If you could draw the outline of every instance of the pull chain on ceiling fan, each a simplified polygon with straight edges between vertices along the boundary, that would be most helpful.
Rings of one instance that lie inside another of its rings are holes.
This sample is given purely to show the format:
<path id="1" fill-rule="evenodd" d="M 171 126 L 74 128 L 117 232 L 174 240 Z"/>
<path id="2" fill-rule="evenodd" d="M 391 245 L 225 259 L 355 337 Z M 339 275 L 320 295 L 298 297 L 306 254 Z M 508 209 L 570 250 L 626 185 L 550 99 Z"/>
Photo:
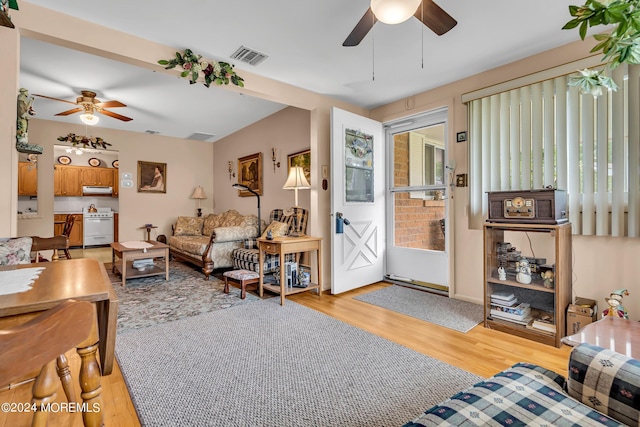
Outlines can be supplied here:
<path id="1" fill-rule="evenodd" d="M 344 42 L 343 46 L 348 47 L 357 46 L 364 38 L 378 20 L 384 23 L 394 24 L 403 22 L 408 19 L 413 15 L 425 25 L 438 35 L 443 35 L 457 25 L 457 21 L 431 0 L 371 0 L 370 6 Z"/>

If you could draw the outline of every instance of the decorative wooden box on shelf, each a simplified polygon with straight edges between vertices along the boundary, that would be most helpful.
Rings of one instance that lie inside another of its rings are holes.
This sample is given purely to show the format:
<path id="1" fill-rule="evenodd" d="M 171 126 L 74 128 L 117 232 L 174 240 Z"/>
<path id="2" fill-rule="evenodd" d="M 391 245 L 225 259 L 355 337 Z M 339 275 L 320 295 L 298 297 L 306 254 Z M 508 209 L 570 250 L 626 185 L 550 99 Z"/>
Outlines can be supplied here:
<path id="1" fill-rule="evenodd" d="M 561 339 L 566 335 L 566 310 L 571 301 L 571 281 L 572 277 L 571 260 L 571 224 L 567 223 L 555 225 L 541 224 L 501 223 L 492 223 L 487 222 L 484 226 L 484 301 L 485 327 L 498 330 L 546 344 L 562 347 Z M 554 287 L 548 288 L 544 286 L 542 279 L 536 277 L 528 285 L 512 279 L 498 280 L 498 253 L 497 244 L 511 239 L 505 239 L 505 233 L 543 233 L 553 240 L 552 246 L 542 245 L 546 247 L 552 247 L 551 253 L 544 253 L 536 254 L 555 260 L 554 277 Z M 513 293 L 515 295 L 523 295 L 527 300 L 520 298 L 518 302 L 530 304 L 533 319 L 542 312 L 549 312 L 553 317 L 555 323 L 553 333 L 533 328 L 529 325 L 520 324 L 513 321 L 499 319 L 491 314 L 491 295 L 497 292 Z"/>

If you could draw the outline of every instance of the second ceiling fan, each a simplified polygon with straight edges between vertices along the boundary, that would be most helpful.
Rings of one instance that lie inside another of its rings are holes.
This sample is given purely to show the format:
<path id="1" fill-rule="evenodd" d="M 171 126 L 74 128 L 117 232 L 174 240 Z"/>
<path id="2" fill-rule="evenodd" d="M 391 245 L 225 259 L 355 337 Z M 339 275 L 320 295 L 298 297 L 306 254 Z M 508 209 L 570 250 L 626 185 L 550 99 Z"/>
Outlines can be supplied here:
<path id="1" fill-rule="evenodd" d="M 55 116 L 65 116 L 79 112 L 83 112 L 80 119 L 87 124 L 95 124 L 98 120 L 94 113 L 100 113 L 125 122 L 133 120 L 131 118 L 118 114 L 106 109 L 107 108 L 126 107 L 126 105 L 117 100 L 101 102 L 96 97 L 96 93 L 92 91 L 83 90 L 80 97 L 77 97 L 75 102 L 43 95 L 35 94 L 33 95 L 44 98 L 68 103 L 77 105 L 78 107 L 58 113 Z"/>
<path id="2" fill-rule="evenodd" d="M 364 38 L 373 27 L 378 20 L 385 23 L 392 24 L 400 23 L 414 16 L 439 36 L 444 34 L 456 26 L 457 21 L 431 0 L 371 0 L 371 5 L 344 42 L 343 46 L 348 47 L 357 46 Z"/>

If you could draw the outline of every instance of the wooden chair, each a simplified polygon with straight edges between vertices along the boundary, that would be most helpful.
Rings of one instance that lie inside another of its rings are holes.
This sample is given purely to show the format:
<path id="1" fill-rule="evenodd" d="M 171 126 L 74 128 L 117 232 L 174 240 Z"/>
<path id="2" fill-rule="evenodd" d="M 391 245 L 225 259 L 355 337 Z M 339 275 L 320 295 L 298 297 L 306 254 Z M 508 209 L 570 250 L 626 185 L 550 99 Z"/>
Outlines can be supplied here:
<path id="1" fill-rule="evenodd" d="M 38 409 L 34 414 L 31 426 L 46 426 L 48 412 L 40 409 L 56 401 L 56 391 L 58 384 L 56 377 L 56 364 L 60 362 L 60 355 L 75 347 L 81 359 L 80 376 L 80 384 L 82 392 L 83 405 L 91 411 L 98 410 L 94 412 L 82 411 L 84 426 L 103 426 L 102 403 L 100 380 L 100 369 L 96 358 L 97 346 L 97 320 L 95 306 L 90 302 L 69 300 L 25 323 L 0 331 L 0 384 L 5 385 L 24 378 L 28 374 L 40 369 L 32 390 L 32 402 Z M 64 371 L 57 370 L 63 382 L 70 379 L 68 365 Z M 70 382 L 65 386 L 71 390 L 71 402 L 75 402 Z M 67 378 L 62 378 L 62 373 L 68 374 Z"/>
<path id="2" fill-rule="evenodd" d="M 75 215 L 69 213 L 66 217 L 63 229 L 63 231 L 62 235 L 66 236 L 68 241 L 70 237 L 71 231 L 73 227 L 75 220 Z M 67 245 L 65 249 L 63 249 L 65 255 L 67 259 L 71 259 L 71 256 L 69 252 L 69 245 L 67 241 Z"/>
<path id="3" fill-rule="evenodd" d="M 65 236 L 61 235 L 48 238 L 44 238 L 36 236 L 32 236 L 32 242 L 31 251 L 35 253 L 35 262 L 38 263 L 40 259 L 39 252 L 46 250 L 53 250 L 53 253 L 51 261 L 57 261 L 59 258 L 58 254 L 58 250 L 68 250 L 69 244 L 69 239 Z"/>

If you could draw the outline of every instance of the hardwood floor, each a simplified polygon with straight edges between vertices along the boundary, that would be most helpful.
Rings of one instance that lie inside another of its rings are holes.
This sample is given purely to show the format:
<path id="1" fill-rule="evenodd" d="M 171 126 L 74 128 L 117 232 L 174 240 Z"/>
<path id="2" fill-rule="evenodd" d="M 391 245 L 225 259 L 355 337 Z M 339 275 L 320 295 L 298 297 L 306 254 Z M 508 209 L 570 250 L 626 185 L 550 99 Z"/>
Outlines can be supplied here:
<path id="1" fill-rule="evenodd" d="M 331 295 L 325 292 L 320 299 L 312 291 L 290 296 L 288 300 L 296 302 L 387 339 L 481 376 L 488 377 L 520 361 L 533 362 L 566 376 L 566 369 L 570 347 L 555 348 L 493 330 L 487 330 L 481 324 L 465 334 L 412 318 L 353 299 L 357 295 L 375 290 L 390 285 L 383 283 L 379 283 L 338 295 Z M 140 426 L 120 369 L 116 363 L 112 374 L 102 378 L 102 393 L 106 426 Z M 0 393 L 0 402 L 30 402 L 31 383 L 30 382 Z M 21 414 L 0 412 L 0 427 L 30 425 L 31 414 L 25 413 Z M 81 414 L 55 413 L 50 415 L 50 426 L 82 426 Z M 74 378 L 78 378 L 79 358 L 73 351 L 68 354 Z M 64 402 L 62 388 L 58 392 L 58 402 Z M 98 255 L 106 256 L 104 251 Z M 76 391 L 79 397 L 79 386 Z"/>

